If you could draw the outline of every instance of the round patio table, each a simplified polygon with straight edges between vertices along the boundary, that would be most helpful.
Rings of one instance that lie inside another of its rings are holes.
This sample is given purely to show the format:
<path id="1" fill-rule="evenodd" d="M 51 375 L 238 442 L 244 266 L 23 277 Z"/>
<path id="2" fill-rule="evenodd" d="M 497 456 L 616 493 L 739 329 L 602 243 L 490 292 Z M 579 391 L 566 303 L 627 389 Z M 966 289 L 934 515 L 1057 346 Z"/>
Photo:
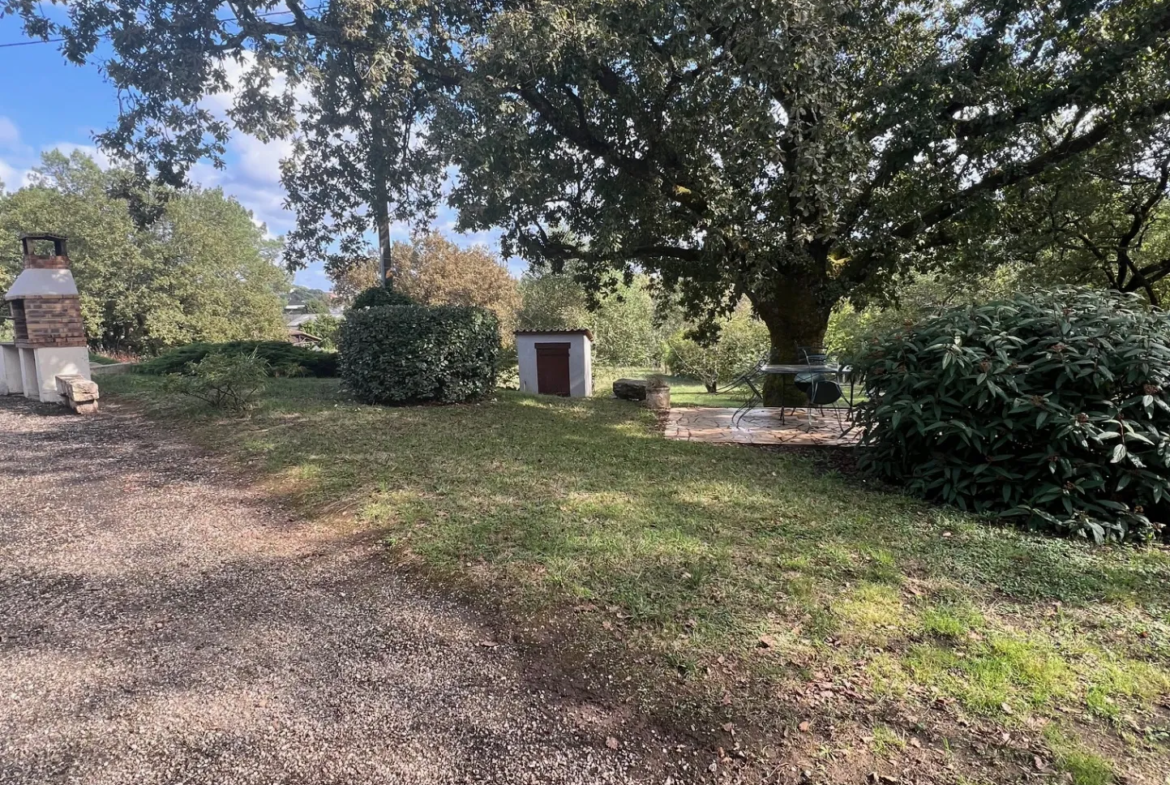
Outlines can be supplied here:
<path id="1" fill-rule="evenodd" d="M 854 386 L 851 366 L 842 366 L 835 364 L 807 364 L 799 363 L 785 364 L 763 363 L 757 367 L 756 373 L 746 375 L 743 380 L 752 392 L 751 398 L 737 411 L 738 419 L 742 419 L 743 415 L 763 402 L 763 394 L 755 382 L 764 375 L 775 375 L 781 378 L 781 401 L 785 397 L 787 377 L 803 374 L 817 374 L 834 377 L 838 385 L 842 386 L 842 376 L 849 375 L 849 397 L 846 405 L 847 417 L 851 422 L 854 397 Z M 785 423 L 785 406 L 780 405 L 780 421 Z M 812 407 L 808 407 L 810 422 Z M 794 413 L 797 407 L 793 407 Z"/>

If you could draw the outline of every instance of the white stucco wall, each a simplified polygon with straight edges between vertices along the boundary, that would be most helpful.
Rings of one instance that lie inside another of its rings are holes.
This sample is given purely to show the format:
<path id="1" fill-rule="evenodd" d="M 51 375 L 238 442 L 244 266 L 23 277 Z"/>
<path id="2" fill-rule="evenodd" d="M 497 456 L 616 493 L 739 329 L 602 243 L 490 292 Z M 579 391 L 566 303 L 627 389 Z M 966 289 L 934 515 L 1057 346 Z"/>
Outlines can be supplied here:
<path id="1" fill-rule="evenodd" d="M 7 344 L 0 346 L 0 395 L 20 395 L 44 402 L 58 403 L 63 400 L 56 388 L 56 375 L 77 374 L 90 379 L 90 367 L 87 347 L 44 347 L 40 348 L 18 347 Z"/>
<path id="2" fill-rule="evenodd" d="M 77 296 L 78 291 L 70 269 L 25 269 L 18 276 L 12 286 L 5 295 L 5 299 L 10 300 L 15 298 L 39 295 L 62 296 Z"/>
<path id="3" fill-rule="evenodd" d="M 23 395 L 27 398 L 38 399 L 39 395 L 37 384 L 37 371 L 34 350 L 22 347 L 18 349 L 19 353 Z"/>
<path id="4" fill-rule="evenodd" d="M 592 395 L 591 343 L 584 333 L 525 333 L 516 335 L 516 340 L 521 391 L 534 393 L 538 392 L 537 362 L 535 343 L 569 343 L 570 393 L 572 397 L 587 397 Z"/>
<path id="5" fill-rule="evenodd" d="M 0 395 L 18 395 L 23 393 L 23 386 L 21 378 L 19 350 L 12 344 L 0 344 Z"/>
<path id="6" fill-rule="evenodd" d="M 87 347 L 43 347 L 30 350 L 35 353 L 37 396 L 40 401 L 58 403 L 63 401 L 63 397 L 57 392 L 56 375 L 73 374 L 80 375 L 86 379 L 91 378 Z"/>

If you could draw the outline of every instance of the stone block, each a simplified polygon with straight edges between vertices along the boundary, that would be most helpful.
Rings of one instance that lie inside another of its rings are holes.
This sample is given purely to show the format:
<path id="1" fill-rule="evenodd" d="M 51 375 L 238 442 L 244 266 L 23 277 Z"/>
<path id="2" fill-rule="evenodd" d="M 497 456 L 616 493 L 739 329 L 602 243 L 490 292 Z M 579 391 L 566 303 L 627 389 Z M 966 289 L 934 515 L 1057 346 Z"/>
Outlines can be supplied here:
<path id="1" fill-rule="evenodd" d="M 613 382 L 613 391 L 616 398 L 634 401 L 642 401 L 646 399 L 647 393 L 647 384 L 646 380 L 624 378 L 626 379 L 619 379 Z"/>
<path id="2" fill-rule="evenodd" d="M 78 374 L 62 374 L 55 377 L 57 391 L 73 411 L 80 414 L 95 414 L 98 410 L 99 389 L 97 383 L 90 380 Z"/>

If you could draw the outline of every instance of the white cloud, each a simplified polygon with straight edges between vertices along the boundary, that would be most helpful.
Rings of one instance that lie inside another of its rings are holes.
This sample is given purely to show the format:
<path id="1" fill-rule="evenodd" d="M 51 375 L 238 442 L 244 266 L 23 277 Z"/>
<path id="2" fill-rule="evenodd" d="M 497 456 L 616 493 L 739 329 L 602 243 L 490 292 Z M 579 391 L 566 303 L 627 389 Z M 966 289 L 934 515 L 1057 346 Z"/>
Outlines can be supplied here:
<path id="1" fill-rule="evenodd" d="M 224 192 L 236 198 L 243 206 L 252 211 L 253 215 L 256 220 L 265 224 L 269 231 L 279 234 L 287 231 L 292 228 L 294 221 L 293 215 L 283 207 L 285 193 L 279 186 L 271 187 L 258 186 L 240 181 L 231 181 L 221 184 Z"/>
<path id="2" fill-rule="evenodd" d="M 0 116 L 0 149 L 17 149 L 20 145 L 20 135 L 19 130 L 13 121 L 4 116 Z"/>
<path id="3" fill-rule="evenodd" d="M 11 192 L 17 190 L 22 184 L 25 175 L 4 160 L 0 158 L 0 190 Z"/>
<path id="4" fill-rule="evenodd" d="M 212 188 L 219 187 L 223 182 L 225 174 L 223 170 L 217 169 L 214 165 L 201 161 L 194 164 L 188 173 L 189 181 L 205 188 Z"/>
<path id="5" fill-rule="evenodd" d="M 258 183 L 275 184 L 280 183 L 280 161 L 292 153 L 292 142 L 288 140 L 276 140 L 265 143 L 250 135 L 236 134 L 231 141 L 231 147 L 239 157 L 238 165 L 247 178 Z"/>

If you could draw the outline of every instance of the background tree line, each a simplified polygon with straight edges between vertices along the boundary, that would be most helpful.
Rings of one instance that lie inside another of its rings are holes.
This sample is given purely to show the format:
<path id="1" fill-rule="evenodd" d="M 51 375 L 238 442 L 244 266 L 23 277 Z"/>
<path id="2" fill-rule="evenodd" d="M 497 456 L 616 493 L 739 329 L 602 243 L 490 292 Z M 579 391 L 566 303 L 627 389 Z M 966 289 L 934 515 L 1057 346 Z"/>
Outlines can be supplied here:
<path id="1" fill-rule="evenodd" d="M 69 157 L 55 151 L 46 153 L 27 184 L 12 193 L 0 194 L 0 290 L 6 290 L 22 267 L 19 235 L 29 232 L 52 232 L 67 235 L 72 266 L 80 293 L 82 311 L 91 346 L 113 352 L 147 355 L 168 347 L 199 341 L 215 342 L 248 339 L 284 339 L 283 298 L 290 289 L 289 275 L 277 264 L 281 246 L 253 222 L 250 212 L 218 189 L 174 188 L 142 185 L 127 169 L 102 170 L 91 158 L 76 150 Z"/>
<path id="2" fill-rule="evenodd" d="M 838 303 L 889 302 L 905 276 L 1021 257 L 1077 256 L 1110 285 L 1154 296 L 1170 265 L 1139 240 L 1167 179 L 1158 159 L 1170 107 L 1170 2 L 1165 0 L 895 2 L 832 0 L 705 4 L 669 0 L 611 7 L 585 3 L 335 2 L 273 13 L 262 0 L 233 0 L 225 17 L 219 0 L 135 0 L 69 5 L 65 21 L 49 20 L 34 4 L 9 0 L 32 36 L 63 38 L 66 55 L 77 63 L 99 56 L 127 100 L 118 121 L 98 141 L 163 181 L 177 184 L 199 158 L 221 159 L 232 129 L 294 141 L 281 175 L 298 222 L 288 244 L 290 264 L 352 256 L 369 232 L 377 234 L 380 265 L 390 266 L 390 220 L 427 224 L 440 200 L 457 210 L 459 230 L 500 229 L 504 252 L 558 272 L 570 265 L 595 292 L 604 291 L 612 275 L 649 274 L 690 317 L 712 329 L 746 297 L 768 328 L 773 360 L 795 359 L 796 346 L 820 343 Z M 227 61 L 245 65 L 228 121 L 200 109 L 200 97 L 229 89 Z"/>

